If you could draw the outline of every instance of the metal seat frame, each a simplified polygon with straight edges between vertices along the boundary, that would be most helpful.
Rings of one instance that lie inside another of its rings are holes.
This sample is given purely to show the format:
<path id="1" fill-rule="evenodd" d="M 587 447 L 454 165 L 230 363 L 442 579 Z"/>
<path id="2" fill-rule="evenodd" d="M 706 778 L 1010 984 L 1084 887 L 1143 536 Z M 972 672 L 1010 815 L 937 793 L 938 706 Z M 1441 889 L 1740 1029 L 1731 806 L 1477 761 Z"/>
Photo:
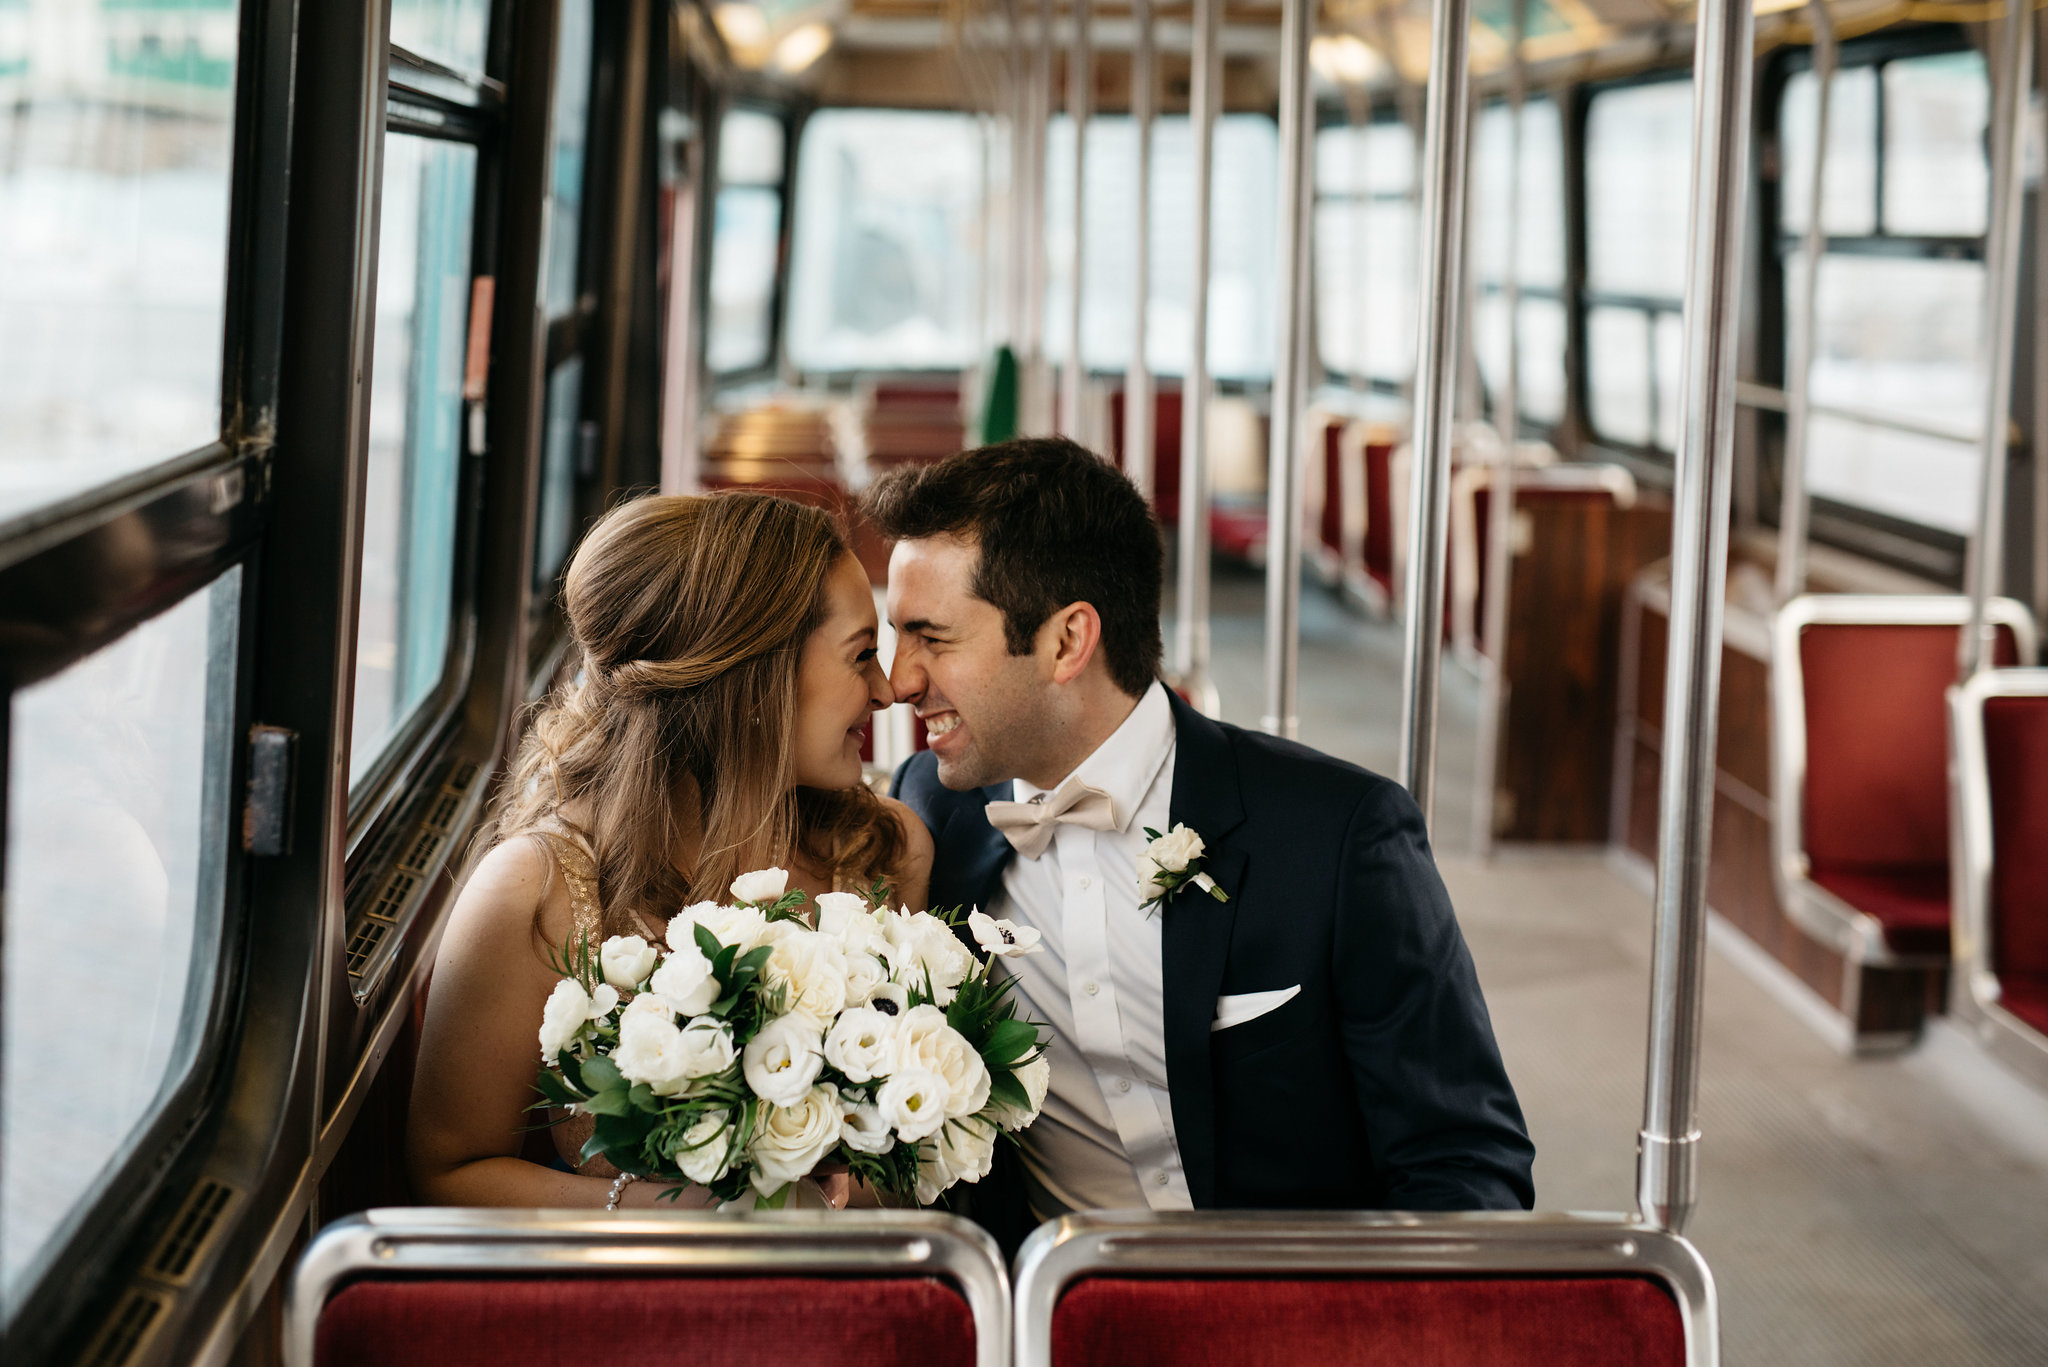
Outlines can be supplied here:
<path id="1" fill-rule="evenodd" d="M 1711 1273 L 1698 1251 L 1683 1237 L 1625 1217 L 1607 1215 L 1502 1213 L 1414 1214 L 1331 1212 L 1097 1212 L 1073 1215 L 1041 1227 L 1027 1239 L 1016 1258 L 1016 1367 L 1051 1367 L 1053 1310 L 1066 1288 L 1087 1277 L 1269 1277 L 1349 1275 L 1371 1277 L 1640 1276 L 1660 1282 L 1676 1300 L 1685 1329 L 1687 1367 L 1719 1367 L 1717 1294 Z"/>
<path id="2" fill-rule="evenodd" d="M 1806 627 L 1840 625 L 1964 626 L 1969 619 L 1970 599 L 1960 595 L 1881 595 L 1817 594 L 1794 598 L 1780 609 L 1773 620 L 1771 646 L 1772 733 L 1771 746 L 1773 880 L 1781 907 L 1799 927 L 1847 959 L 1842 1010 L 1852 1023 L 1857 1019 L 1858 967 L 1939 968 L 1948 961 L 1939 955 L 1899 955 L 1887 945 L 1882 923 L 1813 881 L 1803 841 L 1803 792 L 1807 771 L 1806 710 L 1800 638 Z M 2021 660 L 2034 658 L 2036 630 L 2029 610 L 2010 598 L 1994 598 L 1987 604 L 1986 625 L 2012 630 Z M 1867 1049 L 1881 1042 L 1864 1039 L 1859 1045 Z"/>
<path id="3" fill-rule="evenodd" d="M 1003 1367 L 1009 1360 L 1011 1309 L 1008 1280 L 996 1244 L 983 1230 L 958 1216 L 923 1211 L 831 1212 L 586 1211 L 420 1207 L 375 1209 L 334 1222 L 313 1238 L 293 1274 L 286 1304 L 285 1367 L 312 1367 L 317 1326 L 326 1303 L 341 1286 L 358 1277 L 467 1274 L 562 1277 L 631 1275 L 934 1277 L 954 1283 L 969 1306 L 975 1327 L 977 1367 Z"/>
<path id="4" fill-rule="evenodd" d="M 1991 899 L 1995 855 L 1984 718 L 1986 700 L 2004 697 L 2048 697 L 2048 667 L 1986 670 L 1948 691 L 1952 764 L 1952 882 L 1954 907 L 1954 973 L 1951 980 L 1951 1011 L 1993 1054 L 2040 1085 L 2048 1088 L 2048 1036 L 2004 1009 L 1993 954 Z"/>

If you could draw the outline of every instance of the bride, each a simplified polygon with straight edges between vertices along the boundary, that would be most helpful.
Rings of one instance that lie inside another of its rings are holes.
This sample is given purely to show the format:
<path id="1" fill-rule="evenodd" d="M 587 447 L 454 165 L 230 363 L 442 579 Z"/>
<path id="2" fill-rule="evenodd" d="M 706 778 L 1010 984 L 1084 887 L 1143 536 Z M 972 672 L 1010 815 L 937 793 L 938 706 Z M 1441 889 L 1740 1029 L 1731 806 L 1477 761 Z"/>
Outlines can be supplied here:
<path id="1" fill-rule="evenodd" d="M 433 1204 L 564 1207 L 655 1204 L 661 1183 L 630 1183 L 601 1159 L 577 1164 L 591 1120 L 567 1121 L 551 1129 L 554 1164 L 522 1158 L 539 1055 L 537 1032 L 564 944 L 631 934 L 659 943 L 669 916 L 695 900 L 722 897 L 737 873 L 777 864 L 790 870 L 790 886 L 815 894 L 889 884 L 894 902 L 923 908 L 934 846 L 910 810 L 861 786 L 861 731 L 870 714 L 895 700 L 877 653 L 877 621 L 868 579 L 833 520 L 822 511 L 769 495 L 738 492 L 701 497 L 651 496 L 620 505 L 592 528 L 568 568 L 563 597 L 582 672 L 542 706 L 521 746 L 439 949 L 421 1041 L 409 1122 L 408 1161 L 415 1194 Z M 845 1177 L 827 1180 L 838 1204 Z M 681 1204 L 705 1203 L 693 1187 Z"/>

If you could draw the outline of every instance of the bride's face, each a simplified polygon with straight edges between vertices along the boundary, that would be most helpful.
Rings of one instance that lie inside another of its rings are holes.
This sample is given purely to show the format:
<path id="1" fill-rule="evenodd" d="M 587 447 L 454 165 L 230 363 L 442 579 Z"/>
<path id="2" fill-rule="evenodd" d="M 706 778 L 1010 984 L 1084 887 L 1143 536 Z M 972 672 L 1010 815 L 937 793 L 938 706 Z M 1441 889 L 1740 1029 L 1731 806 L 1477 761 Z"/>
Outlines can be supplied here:
<path id="1" fill-rule="evenodd" d="M 825 617 L 805 643 L 799 659 L 794 744 L 794 782 L 800 786 L 827 789 L 852 787 L 862 781 L 861 733 L 870 713 L 893 704 L 894 696 L 887 676 L 877 657 L 877 619 L 869 581 L 858 560 L 849 554 L 841 559 L 824 581 Z"/>

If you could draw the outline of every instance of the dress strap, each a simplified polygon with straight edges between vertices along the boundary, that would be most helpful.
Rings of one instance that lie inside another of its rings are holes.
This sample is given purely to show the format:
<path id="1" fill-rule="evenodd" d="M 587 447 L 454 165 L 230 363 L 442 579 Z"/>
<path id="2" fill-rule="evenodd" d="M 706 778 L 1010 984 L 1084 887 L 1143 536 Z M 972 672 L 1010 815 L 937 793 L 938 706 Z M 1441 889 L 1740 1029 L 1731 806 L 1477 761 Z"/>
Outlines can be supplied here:
<path id="1" fill-rule="evenodd" d="M 587 943 L 594 955 L 598 949 L 601 920 L 595 867 L 590 855 L 580 842 L 556 831 L 542 830 L 536 832 L 547 845 L 563 875 L 570 891 L 572 908 L 572 943 L 563 948 L 573 954 L 573 941 L 579 939 Z"/>

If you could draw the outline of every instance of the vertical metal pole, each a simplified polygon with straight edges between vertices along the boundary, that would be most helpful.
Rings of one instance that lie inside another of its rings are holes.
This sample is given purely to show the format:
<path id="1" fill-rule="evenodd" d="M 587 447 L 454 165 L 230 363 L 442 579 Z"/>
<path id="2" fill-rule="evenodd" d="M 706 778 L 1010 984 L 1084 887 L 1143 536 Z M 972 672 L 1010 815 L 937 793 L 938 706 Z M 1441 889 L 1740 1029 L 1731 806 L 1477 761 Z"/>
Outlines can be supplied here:
<path id="1" fill-rule="evenodd" d="M 1969 623 L 1960 643 L 1960 674 L 1966 679 L 1990 665 L 1992 658 L 1986 612 L 1989 598 L 2002 586 L 2009 425 L 2015 354 L 2026 123 L 2035 27 L 2027 21 L 2027 5 L 2009 0 L 2001 28 L 1999 79 L 1995 86 L 1993 185 L 1988 247 L 1987 292 L 1991 310 L 1977 529 L 1968 546 L 1965 575 L 1971 606 Z"/>
<path id="2" fill-rule="evenodd" d="M 1701 0 L 1695 53 L 1693 177 L 1685 302 L 1681 439 L 1675 463 L 1671 602 L 1659 806 L 1659 843 L 1644 1125 L 1639 1137 L 1638 1200 L 1643 1217 L 1664 1229 L 1682 1231 L 1696 1200 L 1699 1031 L 1705 945 L 1705 892 L 1713 800 L 1733 438 L 1736 340 L 1753 50 L 1750 0 Z"/>
<path id="3" fill-rule="evenodd" d="M 1069 117 L 1074 139 L 1071 266 L 1068 349 L 1064 368 L 1059 432 L 1073 440 L 1085 440 L 1082 412 L 1086 372 L 1082 355 L 1082 320 L 1084 296 L 1086 153 L 1088 124 L 1092 108 L 1092 55 L 1090 43 L 1090 0 L 1071 0 L 1073 29 L 1066 73 Z"/>
<path id="4" fill-rule="evenodd" d="M 1132 0 L 1132 16 L 1135 27 L 1130 77 L 1132 114 L 1136 139 L 1136 166 L 1132 228 L 1134 247 L 1133 272 L 1134 317 L 1131 359 L 1126 370 L 1124 443 L 1125 469 L 1148 502 L 1153 496 L 1154 412 L 1153 383 L 1147 352 L 1150 285 L 1150 202 L 1154 91 L 1154 46 L 1153 19 L 1149 0 Z"/>
<path id="5" fill-rule="evenodd" d="M 1207 444 L 1209 387 L 1208 352 L 1208 303 L 1211 261 L 1212 188 L 1215 133 L 1222 92 L 1219 22 L 1222 0 L 1194 0 L 1190 111 L 1194 159 L 1194 194 L 1191 250 L 1192 268 L 1189 349 L 1184 382 L 1176 606 L 1175 667 L 1182 689 L 1204 713 L 1216 714 L 1218 696 L 1210 676 L 1210 465 Z"/>
<path id="6" fill-rule="evenodd" d="M 1519 434 L 1519 226 L 1521 209 L 1522 127 L 1526 88 L 1525 43 L 1527 0 L 1511 0 L 1508 92 L 1509 136 L 1506 201 L 1503 206 L 1505 233 L 1503 300 L 1508 322 L 1508 344 L 1502 383 L 1496 397 L 1496 418 L 1502 449 L 1489 496 L 1487 556 L 1483 571 L 1485 600 L 1481 630 L 1482 694 L 1477 732 L 1473 846 L 1481 857 L 1492 850 L 1501 734 L 1504 727 L 1506 626 L 1512 572 L 1516 474 L 1515 448 Z"/>
<path id="7" fill-rule="evenodd" d="M 1009 122 L 1008 189 L 1006 339 L 1019 363 L 1026 359 L 1027 274 L 1029 127 L 1030 102 L 1027 75 L 1028 58 L 1019 11 L 1020 0 L 1004 0 L 1006 101 Z"/>
<path id="8" fill-rule="evenodd" d="M 1026 355 L 1020 359 L 1020 429 L 1029 434 L 1043 433 L 1051 428 L 1049 398 L 1050 384 L 1046 352 L 1047 259 L 1046 254 L 1047 202 L 1047 137 L 1053 90 L 1053 0 L 1039 0 L 1027 91 L 1029 158 L 1023 228 Z"/>
<path id="9" fill-rule="evenodd" d="M 1783 465 L 1775 599 L 1782 605 L 1805 591 L 1809 505 L 1806 489 L 1805 465 L 1810 421 L 1810 374 L 1817 342 L 1817 286 L 1826 237 L 1822 216 L 1832 86 L 1837 64 L 1836 38 L 1824 0 L 1810 0 L 1807 8 L 1812 30 L 1817 107 L 1811 177 L 1807 187 L 1808 218 L 1801 242 L 1805 271 L 1790 321 L 1786 384 L 1786 432 Z"/>
<path id="10" fill-rule="evenodd" d="M 1312 114 L 1308 74 L 1308 51 L 1315 23 L 1315 0 L 1282 0 L 1280 123 L 1280 251 L 1276 281 L 1275 337 L 1276 357 L 1271 396 L 1266 579 L 1265 708 L 1261 725 L 1268 732 L 1294 738 L 1299 733 L 1296 706 L 1299 638 L 1300 540 L 1304 501 L 1300 432 L 1300 394 L 1305 356 L 1301 341 L 1302 278 L 1306 265 L 1302 251 L 1303 185 Z"/>
<path id="11" fill-rule="evenodd" d="M 1420 317 L 1413 409 L 1401 763 L 1402 776 L 1427 825 L 1432 825 L 1452 423 L 1457 391 L 1469 112 L 1468 81 L 1469 0 L 1433 0 L 1431 61 L 1426 96 L 1421 278 L 1427 291 Z"/>
<path id="12" fill-rule="evenodd" d="M 2048 620 L 2048 463 L 2040 453 L 2048 440 L 2048 337 L 2044 337 L 2040 321 L 2048 318 L 2048 189 L 2036 189 L 2036 232 L 2034 241 L 2035 279 L 2034 401 L 2031 439 L 2036 453 L 2033 466 L 2032 599 L 2036 621 Z M 2037 51 L 2043 25 L 2048 25 L 2048 14 L 2036 14 Z"/>

